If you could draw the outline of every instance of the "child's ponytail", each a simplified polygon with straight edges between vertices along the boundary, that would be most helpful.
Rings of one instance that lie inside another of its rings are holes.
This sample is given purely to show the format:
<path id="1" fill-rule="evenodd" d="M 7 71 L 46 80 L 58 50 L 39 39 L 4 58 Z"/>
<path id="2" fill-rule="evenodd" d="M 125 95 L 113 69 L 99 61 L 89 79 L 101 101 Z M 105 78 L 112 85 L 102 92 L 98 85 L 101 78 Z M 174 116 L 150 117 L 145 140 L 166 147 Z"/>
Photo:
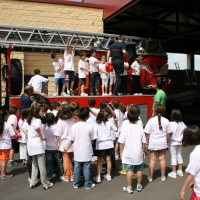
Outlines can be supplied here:
<path id="1" fill-rule="evenodd" d="M 161 117 L 160 113 L 159 115 L 158 113 L 158 119 L 159 129 L 161 129 L 162 130 Z"/>
<path id="2" fill-rule="evenodd" d="M 4 126 L 5 118 L 8 114 L 8 112 L 7 111 L 3 109 L 4 110 L 0 110 L 0 136 L 4 135 L 3 134 Z"/>
<path id="3" fill-rule="evenodd" d="M 108 115 L 109 113 L 105 110 L 107 109 L 102 109 L 98 114 L 96 120 L 97 124 L 101 124 L 102 122 L 105 123 L 108 121 Z"/>
<path id="4" fill-rule="evenodd" d="M 155 113 L 158 117 L 158 121 L 159 129 L 162 130 L 161 120 L 161 116 L 163 116 L 165 111 L 165 107 L 163 105 L 159 104 L 158 103 L 155 107 Z"/>

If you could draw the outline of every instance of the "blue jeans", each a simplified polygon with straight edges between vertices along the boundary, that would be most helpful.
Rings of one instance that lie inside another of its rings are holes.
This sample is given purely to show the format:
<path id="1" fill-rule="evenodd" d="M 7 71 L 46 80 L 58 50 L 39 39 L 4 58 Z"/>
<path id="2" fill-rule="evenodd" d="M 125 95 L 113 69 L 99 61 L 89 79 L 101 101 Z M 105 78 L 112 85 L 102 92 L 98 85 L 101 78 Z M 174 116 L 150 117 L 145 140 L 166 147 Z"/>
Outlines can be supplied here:
<path id="1" fill-rule="evenodd" d="M 56 150 L 45 150 L 46 162 L 46 169 L 48 178 L 51 178 L 53 174 L 53 170 L 54 158 L 57 164 L 60 176 L 63 176 L 64 171 L 63 166 L 62 156 L 60 152 Z"/>
<path id="2" fill-rule="evenodd" d="M 92 184 L 91 176 L 90 167 L 91 162 L 90 161 L 86 162 L 80 162 L 74 161 L 74 186 L 79 187 L 80 181 L 81 172 L 82 170 L 81 170 L 83 167 L 83 172 L 85 181 L 85 188 L 90 188 Z"/>
<path id="3" fill-rule="evenodd" d="M 94 73 L 90 74 L 90 89 L 94 89 L 92 88 L 98 89 L 99 85 L 100 77 L 99 72 L 92 72 Z"/>

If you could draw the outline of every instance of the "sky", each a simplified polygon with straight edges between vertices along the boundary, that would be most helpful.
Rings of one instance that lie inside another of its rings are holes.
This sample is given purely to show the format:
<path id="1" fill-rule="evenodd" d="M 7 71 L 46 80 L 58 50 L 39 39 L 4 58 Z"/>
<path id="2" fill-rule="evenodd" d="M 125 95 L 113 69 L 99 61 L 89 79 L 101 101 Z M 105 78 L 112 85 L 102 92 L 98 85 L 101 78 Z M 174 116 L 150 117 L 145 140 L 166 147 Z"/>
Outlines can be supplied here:
<path id="1" fill-rule="evenodd" d="M 169 69 L 176 69 L 174 65 L 174 62 L 177 62 L 179 65 L 180 69 L 187 69 L 187 55 L 185 54 L 171 53 L 167 53 L 168 55 L 168 59 Z M 200 55 L 195 55 L 195 69 L 199 71 L 200 71 Z"/>

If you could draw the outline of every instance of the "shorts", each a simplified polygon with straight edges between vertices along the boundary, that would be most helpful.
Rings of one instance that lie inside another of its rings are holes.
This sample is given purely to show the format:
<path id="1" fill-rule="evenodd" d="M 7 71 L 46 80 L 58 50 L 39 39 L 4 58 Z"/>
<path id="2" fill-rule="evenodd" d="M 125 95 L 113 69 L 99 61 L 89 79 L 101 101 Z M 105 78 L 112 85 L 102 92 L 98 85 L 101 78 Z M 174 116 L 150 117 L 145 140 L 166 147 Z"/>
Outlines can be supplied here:
<path id="1" fill-rule="evenodd" d="M 138 171 L 142 171 L 144 168 L 143 162 L 142 164 L 138 165 L 136 165 L 124 164 L 124 170 L 129 171 L 133 171 L 134 169 L 134 173 Z"/>
<path id="2" fill-rule="evenodd" d="M 20 143 L 19 148 L 20 159 L 27 160 L 28 159 L 27 156 L 27 144 L 25 143 Z"/>
<path id="3" fill-rule="evenodd" d="M 163 152 L 168 151 L 168 148 L 164 149 L 154 150 L 148 149 L 148 151 L 153 152 Z"/>
<path id="4" fill-rule="evenodd" d="M 0 150 L 0 161 L 4 162 L 8 162 L 9 159 L 10 149 L 4 149 L 6 150 L 2 149 L 4 150 Z"/>
<path id="5" fill-rule="evenodd" d="M 86 83 L 86 78 L 79 78 L 79 81 L 80 85 L 85 85 Z"/>
<path id="6" fill-rule="evenodd" d="M 65 78 L 55 78 L 55 84 L 59 84 L 59 80 L 61 80 L 63 85 L 67 83 L 66 82 Z"/>
<path id="7" fill-rule="evenodd" d="M 109 148 L 111 149 L 97 150 L 96 149 L 95 154 L 98 158 L 99 157 L 114 156 L 115 155 L 114 148 Z"/>
<path id="8" fill-rule="evenodd" d="M 75 74 L 74 73 L 76 72 L 72 71 L 66 70 L 64 71 L 65 73 L 65 78 L 66 82 L 75 81 Z"/>
<path id="9" fill-rule="evenodd" d="M 15 149 L 16 143 L 15 139 L 11 139 L 11 145 L 12 143 L 11 149 Z"/>

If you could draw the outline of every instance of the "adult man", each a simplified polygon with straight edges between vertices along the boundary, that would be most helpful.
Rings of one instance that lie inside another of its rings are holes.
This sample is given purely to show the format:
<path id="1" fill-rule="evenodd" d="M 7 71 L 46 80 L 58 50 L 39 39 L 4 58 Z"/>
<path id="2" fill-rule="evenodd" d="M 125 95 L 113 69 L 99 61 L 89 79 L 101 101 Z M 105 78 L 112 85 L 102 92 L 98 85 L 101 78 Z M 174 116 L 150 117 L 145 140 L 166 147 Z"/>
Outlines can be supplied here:
<path id="1" fill-rule="evenodd" d="M 165 106 L 166 100 L 166 95 L 164 91 L 162 89 L 163 84 L 161 80 L 158 80 L 156 83 L 155 88 L 157 92 L 155 96 L 154 97 L 154 101 L 152 109 L 153 112 L 152 116 L 153 116 L 155 115 L 154 110 L 155 105 L 160 104 Z"/>
<path id="2" fill-rule="evenodd" d="M 128 58 L 128 54 L 126 50 L 125 39 L 123 35 L 119 36 L 118 41 L 111 45 L 107 53 L 107 60 L 109 63 L 109 57 L 112 57 L 111 62 L 114 68 L 116 76 L 116 81 L 114 86 L 114 90 L 113 94 L 115 95 L 119 95 L 120 89 L 120 87 L 124 70 L 124 64 L 123 59 L 124 55 Z"/>

